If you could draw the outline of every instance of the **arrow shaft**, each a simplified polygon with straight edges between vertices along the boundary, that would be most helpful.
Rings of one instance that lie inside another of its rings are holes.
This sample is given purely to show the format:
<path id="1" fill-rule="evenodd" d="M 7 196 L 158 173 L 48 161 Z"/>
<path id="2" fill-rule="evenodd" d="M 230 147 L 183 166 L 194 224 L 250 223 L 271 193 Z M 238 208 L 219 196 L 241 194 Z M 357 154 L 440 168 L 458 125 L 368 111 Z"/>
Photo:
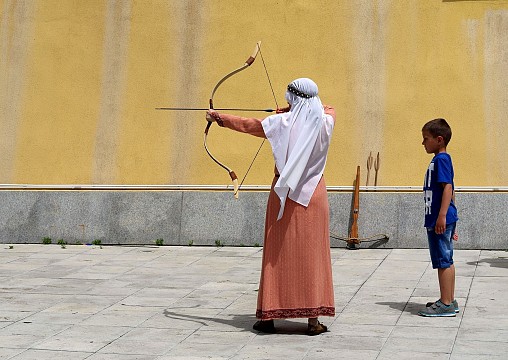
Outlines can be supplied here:
<path id="1" fill-rule="evenodd" d="M 216 108 L 213 110 L 226 111 L 241 111 L 262 112 L 273 112 L 276 110 L 270 108 L 266 109 L 258 109 L 238 108 Z M 156 108 L 156 110 L 167 110 L 186 111 L 203 111 L 210 110 L 207 108 L 190 108 L 170 107 L 158 107 L 160 108 Z"/>

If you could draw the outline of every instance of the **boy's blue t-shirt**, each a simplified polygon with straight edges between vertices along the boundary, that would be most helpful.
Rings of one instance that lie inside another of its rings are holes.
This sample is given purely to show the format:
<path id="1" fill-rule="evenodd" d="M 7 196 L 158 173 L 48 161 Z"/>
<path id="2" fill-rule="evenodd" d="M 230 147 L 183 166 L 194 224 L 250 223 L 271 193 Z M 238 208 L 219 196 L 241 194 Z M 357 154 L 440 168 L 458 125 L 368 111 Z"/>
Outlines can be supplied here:
<path id="1" fill-rule="evenodd" d="M 443 152 L 434 156 L 425 175 L 425 179 L 423 188 L 424 192 L 425 206 L 425 227 L 431 228 L 435 227 L 441 206 L 441 202 L 443 194 L 443 184 L 451 184 L 454 191 L 454 185 L 453 181 L 454 175 L 453 167 L 451 157 L 448 153 Z M 452 198 L 446 217 L 446 223 L 449 224 L 456 222 L 458 218 L 457 210 Z"/>

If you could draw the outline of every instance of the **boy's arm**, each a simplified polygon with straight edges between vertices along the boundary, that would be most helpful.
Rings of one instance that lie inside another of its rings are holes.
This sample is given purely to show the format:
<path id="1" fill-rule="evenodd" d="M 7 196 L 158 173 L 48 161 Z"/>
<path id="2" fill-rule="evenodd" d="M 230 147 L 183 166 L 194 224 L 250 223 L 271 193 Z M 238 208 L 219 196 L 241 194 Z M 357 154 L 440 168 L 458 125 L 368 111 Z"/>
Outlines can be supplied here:
<path id="1" fill-rule="evenodd" d="M 458 241 L 459 237 L 456 228 L 455 231 L 453 235 L 452 234 L 452 238 L 454 241 Z M 456 204 L 455 195 L 455 191 L 453 191 L 452 194 L 452 199 L 454 204 Z"/>
<path id="2" fill-rule="evenodd" d="M 443 195 L 441 201 L 441 206 L 436 224 L 435 229 L 436 234 L 444 234 L 446 227 L 446 216 L 452 197 L 453 193 L 452 184 L 443 184 Z"/>

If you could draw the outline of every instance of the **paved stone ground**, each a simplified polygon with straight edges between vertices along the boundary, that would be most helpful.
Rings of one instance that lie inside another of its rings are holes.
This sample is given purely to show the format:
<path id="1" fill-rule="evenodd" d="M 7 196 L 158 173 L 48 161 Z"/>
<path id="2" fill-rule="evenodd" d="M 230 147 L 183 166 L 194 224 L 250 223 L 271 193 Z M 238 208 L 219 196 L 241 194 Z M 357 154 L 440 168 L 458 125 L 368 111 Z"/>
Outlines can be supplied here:
<path id="1" fill-rule="evenodd" d="M 500 251 L 458 250 L 455 255 L 457 271 L 456 296 L 462 309 L 456 318 L 423 318 L 416 314 L 427 302 L 438 298 L 437 273 L 430 266 L 427 250 L 369 249 L 356 250 L 332 249 L 332 253 L 337 315 L 333 318 L 321 318 L 331 331 L 316 337 L 305 336 L 306 319 L 277 321 L 278 334 L 266 335 L 252 330 L 260 269 L 262 249 L 243 247 L 166 247 L 104 246 L 12 245 L 2 244 L 0 248 L 0 359 L 144 360 L 193 359 L 436 359 L 507 359 L 508 350 L 508 252 Z"/>

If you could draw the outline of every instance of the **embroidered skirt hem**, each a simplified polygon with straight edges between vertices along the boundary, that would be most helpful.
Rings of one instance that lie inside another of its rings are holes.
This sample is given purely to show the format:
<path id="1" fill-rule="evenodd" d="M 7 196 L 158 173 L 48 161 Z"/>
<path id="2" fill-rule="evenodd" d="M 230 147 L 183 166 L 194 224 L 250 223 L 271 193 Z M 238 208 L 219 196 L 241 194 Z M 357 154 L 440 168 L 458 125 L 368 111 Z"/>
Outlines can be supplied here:
<path id="1" fill-rule="evenodd" d="M 267 311 L 257 310 L 256 314 L 256 318 L 263 320 L 281 319 L 290 318 L 316 318 L 320 316 L 328 316 L 332 317 L 335 316 L 335 307 L 321 307 L 319 308 L 313 308 L 291 309 L 278 309 Z"/>

